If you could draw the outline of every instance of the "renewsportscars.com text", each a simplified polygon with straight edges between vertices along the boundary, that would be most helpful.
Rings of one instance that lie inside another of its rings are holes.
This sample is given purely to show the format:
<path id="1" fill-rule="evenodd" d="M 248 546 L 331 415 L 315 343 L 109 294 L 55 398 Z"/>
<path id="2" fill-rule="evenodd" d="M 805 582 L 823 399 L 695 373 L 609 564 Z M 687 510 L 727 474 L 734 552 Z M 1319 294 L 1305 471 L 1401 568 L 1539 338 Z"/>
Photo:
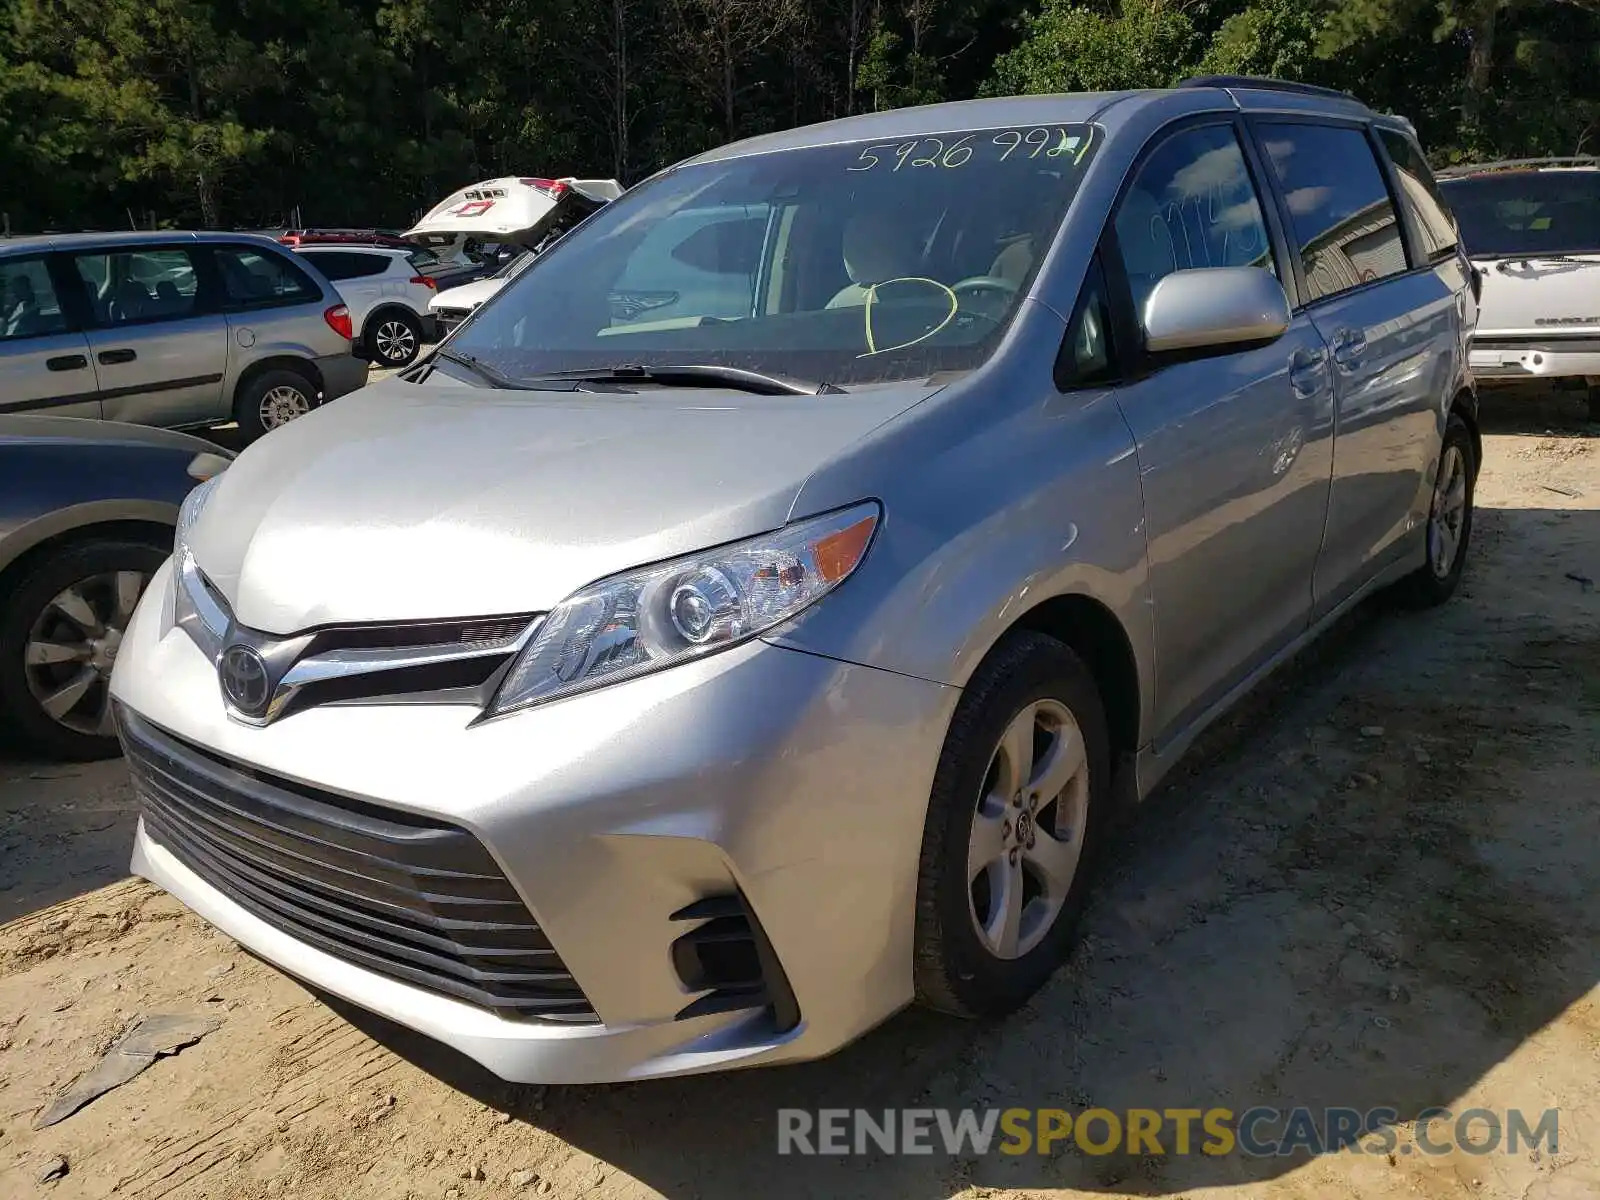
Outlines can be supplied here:
<path id="1" fill-rule="evenodd" d="M 873 1154 L 980 1156 L 996 1152 L 1009 1155 L 1056 1154 L 1070 1149 L 1087 1154 L 1247 1156 L 1254 1157 L 1330 1154 L 1348 1150 L 1373 1154 L 1519 1153 L 1537 1149 L 1553 1154 L 1559 1150 L 1559 1109 L 1549 1109 L 1530 1114 L 1515 1110 L 1425 1108 L 1412 1119 L 1412 1138 L 1403 1141 L 1396 1127 L 1403 1119 L 1393 1108 L 1251 1108 L 1238 1114 L 1225 1107 L 1110 1110 L 1096 1107 L 1076 1113 L 1063 1109 L 779 1109 L 776 1146 L 780 1155 L 839 1156 Z"/>

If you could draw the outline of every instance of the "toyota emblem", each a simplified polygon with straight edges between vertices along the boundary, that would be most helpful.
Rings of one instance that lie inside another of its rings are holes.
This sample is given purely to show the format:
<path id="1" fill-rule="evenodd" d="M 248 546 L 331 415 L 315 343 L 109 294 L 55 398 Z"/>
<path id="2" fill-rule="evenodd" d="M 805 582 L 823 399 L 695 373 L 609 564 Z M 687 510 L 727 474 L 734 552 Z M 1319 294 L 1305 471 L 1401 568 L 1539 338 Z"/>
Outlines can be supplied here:
<path id="1" fill-rule="evenodd" d="M 224 652 L 218 667 L 220 683 L 225 698 L 241 714 L 252 717 L 265 716 L 270 698 L 270 678 L 265 661 L 257 651 L 245 645 L 233 645 Z"/>

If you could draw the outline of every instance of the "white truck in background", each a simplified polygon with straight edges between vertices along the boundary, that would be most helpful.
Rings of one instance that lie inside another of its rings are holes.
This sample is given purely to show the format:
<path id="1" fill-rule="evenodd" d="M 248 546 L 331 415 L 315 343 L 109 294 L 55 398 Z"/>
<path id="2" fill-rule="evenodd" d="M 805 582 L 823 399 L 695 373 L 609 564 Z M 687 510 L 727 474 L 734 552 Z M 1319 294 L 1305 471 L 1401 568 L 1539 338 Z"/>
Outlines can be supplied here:
<path id="1" fill-rule="evenodd" d="M 1600 157 L 1520 160 L 1459 167 L 1439 172 L 1440 188 L 1455 214 L 1464 246 L 1482 282 L 1477 329 L 1470 350 L 1470 367 L 1481 386 L 1544 379 L 1586 391 L 1590 419 L 1600 422 Z"/>

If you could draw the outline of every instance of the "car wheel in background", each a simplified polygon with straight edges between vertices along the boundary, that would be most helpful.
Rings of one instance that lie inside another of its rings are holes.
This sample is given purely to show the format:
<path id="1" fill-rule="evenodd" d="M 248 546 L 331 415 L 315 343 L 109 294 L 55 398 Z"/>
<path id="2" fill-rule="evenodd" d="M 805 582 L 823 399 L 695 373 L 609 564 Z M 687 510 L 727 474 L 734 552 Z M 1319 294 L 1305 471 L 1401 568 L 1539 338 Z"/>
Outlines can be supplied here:
<path id="1" fill-rule="evenodd" d="M 282 368 L 265 371 L 249 380 L 238 390 L 235 406 L 235 418 L 245 442 L 252 442 L 267 432 L 305 414 L 318 405 L 317 389 L 308 377 L 293 370 Z"/>
<path id="2" fill-rule="evenodd" d="M 1091 673 L 1067 646 L 1042 634 L 1021 631 L 1008 637 L 979 669 L 958 704 L 937 769 L 925 827 L 919 876 L 914 949 L 914 977 L 918 999 L 929 1007 L 968 1017 L 1003 1015 L 1024 1003 L 1066 958 L 1112 794 L 1110 741 L 1103 705 Z"/>
<path id="3" fill-rule="evenodd" d="M 366 339 L 366 348 L 369 359 L 380 368 L 395 369 L 410 365 L 419 355 L 422 344 L 422 326 L 415 316 L 401 310 L 389 310 L 381 313 L 369 323 Z"/>
<path id="4" fill-rule="evenodd" d="M 115 756 L 119 751 L 111 719 L 109 680 L 122 637 L 140 596 L 168 552 L 145 543 L 116 540 L 77 542 L 47 555 L 28 572 L 0 610 L 0 724 L 23 752 L 40 752 L 55 758 L 86 760 Z"/>

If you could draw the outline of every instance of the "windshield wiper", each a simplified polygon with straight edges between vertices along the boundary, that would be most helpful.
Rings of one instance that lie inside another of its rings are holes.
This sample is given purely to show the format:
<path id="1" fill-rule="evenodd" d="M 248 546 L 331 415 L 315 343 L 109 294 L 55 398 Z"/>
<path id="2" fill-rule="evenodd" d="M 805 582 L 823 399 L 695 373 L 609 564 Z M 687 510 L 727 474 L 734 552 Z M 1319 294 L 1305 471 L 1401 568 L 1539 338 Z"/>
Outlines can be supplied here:
<path id="1" fill-rule="evenodd" d="M 572 386 L 565 388 L 550 386 L 543 381 L 548 380 L 550 385 L 569 381 L 553 376 L 538 376 L 525 380 L 513 378 L 488 365 L 472 355 L 445 348 L 438 348 L 430 359 L 441 359 L 462 366 L 495 388 L 505 390 L 576 390 L 576 380 L 571 381 Z"/>
<path id="2" fill-rule="evenodd" d="M 611 366 L 556 372 L 527 377 L 529 381 L 537 380 L 624 383 L 632 381 L 652 382 L 670 386 L 705 387 L 723 387 L 764 395 L 817 395 L 842 393 L 843 389 L 829 383 L 798 379 L 716 364 L 620 364 Z"/>
<path id="3" fill-rule="evenodd" d="M 1536 254 L 1521 254 L 1499 258 L 1495 263 L 1496 269 L 1503 272 L 1508 265 L 1513 264 L 1543 263 L 1547 262 L 1583 265 L 1600 265 L 1594 258 L 1586 258 L 1564 253 Z"/>

